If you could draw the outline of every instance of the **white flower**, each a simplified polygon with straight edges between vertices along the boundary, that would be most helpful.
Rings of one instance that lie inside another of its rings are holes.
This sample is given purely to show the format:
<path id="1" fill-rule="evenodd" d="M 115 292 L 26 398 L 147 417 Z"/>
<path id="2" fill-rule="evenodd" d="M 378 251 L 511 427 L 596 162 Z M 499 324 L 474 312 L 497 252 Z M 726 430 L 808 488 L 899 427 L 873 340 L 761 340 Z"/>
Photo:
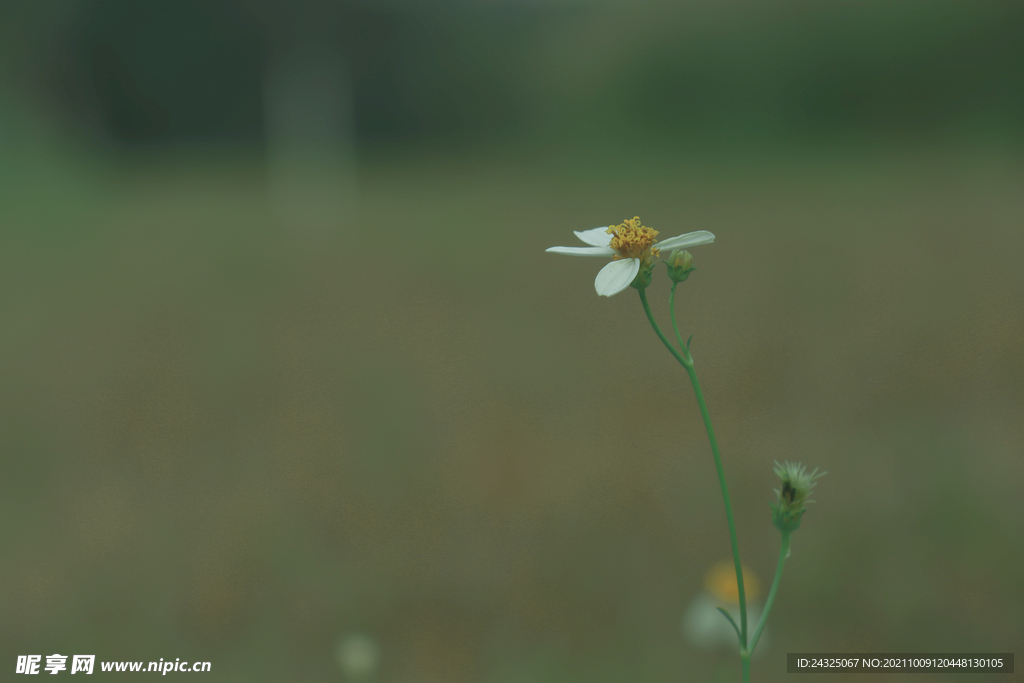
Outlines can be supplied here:
<path id="1" fill-rule="evenodd" d="M 573 231 L 579 239 L 590 246 L 586 247 L 550 247 L 547 252 L 578 256 L 612 257 L 612 261 L 601 269 L 595 280 L 595 289 L 599 295 L 610 297 L 626 289 L 635 279 L 642 268 L 650 268 L 660 249 L 685 248 L 714 242 L 715 236 L 707 231 L 698 231 L 671 238 L 657 244 L 656 236 L 659 232 L 641 225 L 639 217 L 633 217 L 616 226 L 601 227 L 584 231 Z"/>

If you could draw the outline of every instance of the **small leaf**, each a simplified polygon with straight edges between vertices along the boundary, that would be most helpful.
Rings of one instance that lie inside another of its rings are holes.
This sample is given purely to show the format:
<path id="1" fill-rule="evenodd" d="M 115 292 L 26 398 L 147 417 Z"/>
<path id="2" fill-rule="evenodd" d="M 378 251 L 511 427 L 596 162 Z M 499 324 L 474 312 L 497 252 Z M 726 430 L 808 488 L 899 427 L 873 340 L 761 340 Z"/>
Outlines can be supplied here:
<path id="1" fill-rule="evenodd" d="M 693 337 L 693 335 L 689 335 L 691 336 L 688 338 L 686 346 L 688 351 L 690 347 L 690 343 Z"/>
<path id="2" fill-rule="evenodd" d="M 720 611 L 728 620 L 732 625 L 736 633 L 738 640 L 742 641 L 742 638 L 739 627 L 738 627 L 733 618 L 725 609 L 721 607 L 717 607 L 718 611 Z"/>

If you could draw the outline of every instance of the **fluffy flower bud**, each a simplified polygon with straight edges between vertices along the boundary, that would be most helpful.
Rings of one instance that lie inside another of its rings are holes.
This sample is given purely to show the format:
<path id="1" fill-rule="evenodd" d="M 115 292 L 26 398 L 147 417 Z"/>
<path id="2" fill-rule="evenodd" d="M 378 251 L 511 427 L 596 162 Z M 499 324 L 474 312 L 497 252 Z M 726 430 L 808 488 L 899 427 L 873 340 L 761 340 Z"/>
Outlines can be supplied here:
<path id="1" fill-rule="evenodd" d="M 772 519 L 773 523 L 780 531 L 791 533 L 799 528 L 802 516 L 806 510 L 806 503 L 815 502 L 809 499 L 809 495 L 816 484 L 816 480 L 827 473 L 817 473 L 817 467 L 812 473 L 807 473 L 805 467 L 799 463 L 791 463 L 787 461 L 783 464 L 775 463 L 774 471 L 782 482 L 781 489 L 776 489 L 777 501 L 771 506 L 773 513 Z"/>

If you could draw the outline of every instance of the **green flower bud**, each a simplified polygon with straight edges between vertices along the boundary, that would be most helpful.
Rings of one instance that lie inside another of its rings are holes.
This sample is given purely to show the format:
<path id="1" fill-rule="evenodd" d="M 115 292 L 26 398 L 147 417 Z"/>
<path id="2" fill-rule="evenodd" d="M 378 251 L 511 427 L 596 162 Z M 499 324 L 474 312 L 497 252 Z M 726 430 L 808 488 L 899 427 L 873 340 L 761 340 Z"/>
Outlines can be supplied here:
<path id="1" fill-rule="evenodd" d="M 670 255 L 667 263 L 669 276 L 673 281 L 677 283 L 685 281 L 688 277 L 690 272 L 694 270 L 692 254 L 685 250 L 674 250 Z"/>
<path id="2" fill-rule="evenodd" d="M 816 480 L 827 473 L 817 473 L 817 467 L 812 473 L 807 473 L 803 464 L 786 462 L 781 465 L 776 461 L 774 471 L 783 483 L 781 489 L 776 489 L 777 501 L 771 506 L 773 511 L 772 520 L 774 525 L 782 532 L 791 533 L 799 528 L 802 516 L 806 510 L 806 504 L 812 502 L 808 497 L 816 484 Z"/>

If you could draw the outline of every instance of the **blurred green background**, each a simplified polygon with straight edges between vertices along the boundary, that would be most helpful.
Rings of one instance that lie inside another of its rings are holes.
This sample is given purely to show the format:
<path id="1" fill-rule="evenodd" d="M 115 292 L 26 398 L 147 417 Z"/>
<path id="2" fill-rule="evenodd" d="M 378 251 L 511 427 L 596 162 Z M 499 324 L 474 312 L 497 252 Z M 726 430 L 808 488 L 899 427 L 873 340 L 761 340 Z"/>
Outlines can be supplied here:
<path id="1" fill-rule="evenodd" d="M 633 292 L 598 299 L 592 282 L 602 262 L 543 253 L 548 246 L 577 244 L 571 233 L 639 215 L 665 237 L 706 228 L 718 242 L 693 250 L 699 270 L 681 288 L 677 308 L 692 345 L 732 488 L 742 557 L 765 585 L 772 579 L 779 537 L 769 521 L 776 458 L 828 469 L 793 545 L 754 680 L 784 681 L 786 652 L 1020 652 L 1024 637 L 1024 270 L 1024 4 L 998 1 L 724 2 L 338 2 L 49 0 L 0 8 L 0 648 L 5 669 L 21 654 L 95 654 L 98 660 L 196 659 L 213 663 L 206 681 L 557 682 L 739 680 L 737 655 L 694 645 L 679 627 L 710 566 L 730 556 L 726 525 L 706 437 L 686 378 L 650 330 Z M 667 322 L 667 279 L 659 269 L 650 292 L 656 315 Z M 359 647 L 375 667 L 355 671 Z"/>

